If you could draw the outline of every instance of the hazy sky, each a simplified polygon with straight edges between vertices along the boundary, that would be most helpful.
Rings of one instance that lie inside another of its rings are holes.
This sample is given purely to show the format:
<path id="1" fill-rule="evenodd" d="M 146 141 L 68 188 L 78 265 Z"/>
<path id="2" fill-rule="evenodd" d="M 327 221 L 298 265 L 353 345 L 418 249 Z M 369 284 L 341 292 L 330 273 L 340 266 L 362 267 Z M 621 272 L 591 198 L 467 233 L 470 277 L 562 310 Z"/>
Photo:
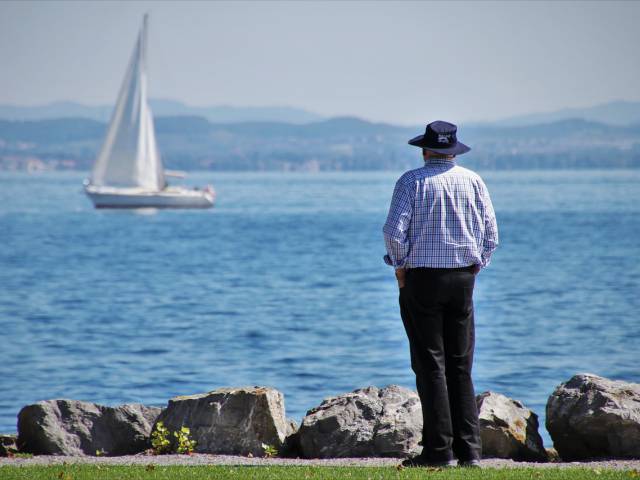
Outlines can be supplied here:
<path id="1" fill-rule="evenodd" d="M 192 2 L 0 2 L 0 103 L 30 105 L 68 99 L 90 104 L 113 104 L 144 12 L 150 12 L 149 64 L 151 97 L 178 99 L 192 105 L 233 105 L 242 106 L 287 105 L 301 107 L 326 115 L 355 115 L 370 119 L 410 124 L 441 118 L 458 121 L 494 119 L 517 114 L 596 104 L 615 99 L 640 100 L 640 3 L 636 2 L 468 2 Z"/>

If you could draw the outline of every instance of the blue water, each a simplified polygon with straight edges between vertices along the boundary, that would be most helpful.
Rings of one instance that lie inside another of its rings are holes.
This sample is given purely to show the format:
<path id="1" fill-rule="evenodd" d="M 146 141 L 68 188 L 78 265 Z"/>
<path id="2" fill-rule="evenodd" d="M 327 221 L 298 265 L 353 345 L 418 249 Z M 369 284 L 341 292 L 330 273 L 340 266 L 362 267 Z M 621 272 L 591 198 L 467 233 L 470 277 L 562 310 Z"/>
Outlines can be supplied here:
<path id="1" fill-rule="evenodd" d="M 324 397 L 372 384 L 414 386 L 406 338 L 398 313 L 396 284 L 391 270 L 383 264 L 382 228 L 397 172 L 300 174 L 230 173 L 193 175 L 193 183 L 213 182 L 218 192 L 218 205 L 210 211 L 96 212 L 81 192 L 82 174 L 52 173 L 35 175 L 0 173 L 0 431 L 16 431 L 16 415 L 22 406 L 42 399 L 73 398 L 113 405 L 132 401 L 163 406 L 172 396 L 204 392 L 221 386 L 270 385 L 284 392 L 288 415 L 299 421 L 307 409 L 319 404 Z M 479 275 L 476 291 L 477 344 L 474 374 L 477 392 L 490 389 L 521 400 L 544 419 L 545 401 L 556 385 L 580 371 L 631 381 L 640 382 L 640 171 L 484 172 L 497 211 L 501 244 L 490 267 Z"/>

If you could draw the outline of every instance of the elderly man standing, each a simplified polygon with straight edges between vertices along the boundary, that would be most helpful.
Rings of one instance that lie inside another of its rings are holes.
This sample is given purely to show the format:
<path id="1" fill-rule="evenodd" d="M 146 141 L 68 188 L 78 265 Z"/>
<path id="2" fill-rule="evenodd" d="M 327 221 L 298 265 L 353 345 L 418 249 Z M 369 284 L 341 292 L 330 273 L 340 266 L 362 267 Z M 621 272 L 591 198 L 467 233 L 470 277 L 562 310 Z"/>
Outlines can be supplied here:
<path id="1" fill-rule="evenodd" d="M 423 149 L 424 166 L 404 173 L 396 183 L 387 219 L 383 229 L 386 248 L 385 262 L 394 267 L 400 292 L 399 299 L 401 316 L 409 340 L 412 368 L 415 373 L 417 390 L 421 400 L 424 423 L 421 455 L 403 460 L 403 466 L 452 466 L 454 454 L 460 466 L 478 466 L 481 453 L 477 408 L 471 374 L 475 340 L 473 293 L 476 274 L 489 264 L 491 255 L 498 243 L 496 218 L 487 188 L 479 175 L 456 164 L 455 156 L 471 150 L 456 139 L 457 127 L 451 123 L 436 121 L 426 126 L 425 134 L 412 139 L 408 143 Z"/>

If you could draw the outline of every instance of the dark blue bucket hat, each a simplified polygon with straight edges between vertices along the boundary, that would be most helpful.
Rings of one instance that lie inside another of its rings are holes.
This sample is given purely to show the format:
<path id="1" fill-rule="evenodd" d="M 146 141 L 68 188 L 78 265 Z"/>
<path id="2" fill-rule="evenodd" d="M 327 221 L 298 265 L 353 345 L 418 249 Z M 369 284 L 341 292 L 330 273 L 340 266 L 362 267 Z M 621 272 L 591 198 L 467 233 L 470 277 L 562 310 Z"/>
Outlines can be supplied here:
<path id="1" fill-rule="evenodd" d="M 453 155 L 463 154 L 471 150 L 468 146 L 458 141 L 456 136 L 457 126 L 453 124 L 443 121 L 434 121 L 426 126 L 425 133 L 409 140 L 409 144 L 415 146 L 440 154 Z"/>

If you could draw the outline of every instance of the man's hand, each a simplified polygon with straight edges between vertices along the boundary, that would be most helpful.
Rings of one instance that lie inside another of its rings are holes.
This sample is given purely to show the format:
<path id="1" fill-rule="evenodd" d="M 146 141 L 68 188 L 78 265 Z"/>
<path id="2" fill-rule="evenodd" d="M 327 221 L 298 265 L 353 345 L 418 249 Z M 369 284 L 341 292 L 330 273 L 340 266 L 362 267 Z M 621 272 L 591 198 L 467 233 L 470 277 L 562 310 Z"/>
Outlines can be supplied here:
<path id="1" fill-rule="evenodd" d="M 398 283 L 398 287 L 402 289 L 405 285 L 405 281 L 406 271 L 404 268 L 400 268 L 395 270 L 395 275 Z"/>
<path id="2" fill-rule="evenodd" d="M 475 274 L 478 274 L 482 268 L 480 264 L 475 264 L 474 263 L 473 268 L 472 272 Z"/>

